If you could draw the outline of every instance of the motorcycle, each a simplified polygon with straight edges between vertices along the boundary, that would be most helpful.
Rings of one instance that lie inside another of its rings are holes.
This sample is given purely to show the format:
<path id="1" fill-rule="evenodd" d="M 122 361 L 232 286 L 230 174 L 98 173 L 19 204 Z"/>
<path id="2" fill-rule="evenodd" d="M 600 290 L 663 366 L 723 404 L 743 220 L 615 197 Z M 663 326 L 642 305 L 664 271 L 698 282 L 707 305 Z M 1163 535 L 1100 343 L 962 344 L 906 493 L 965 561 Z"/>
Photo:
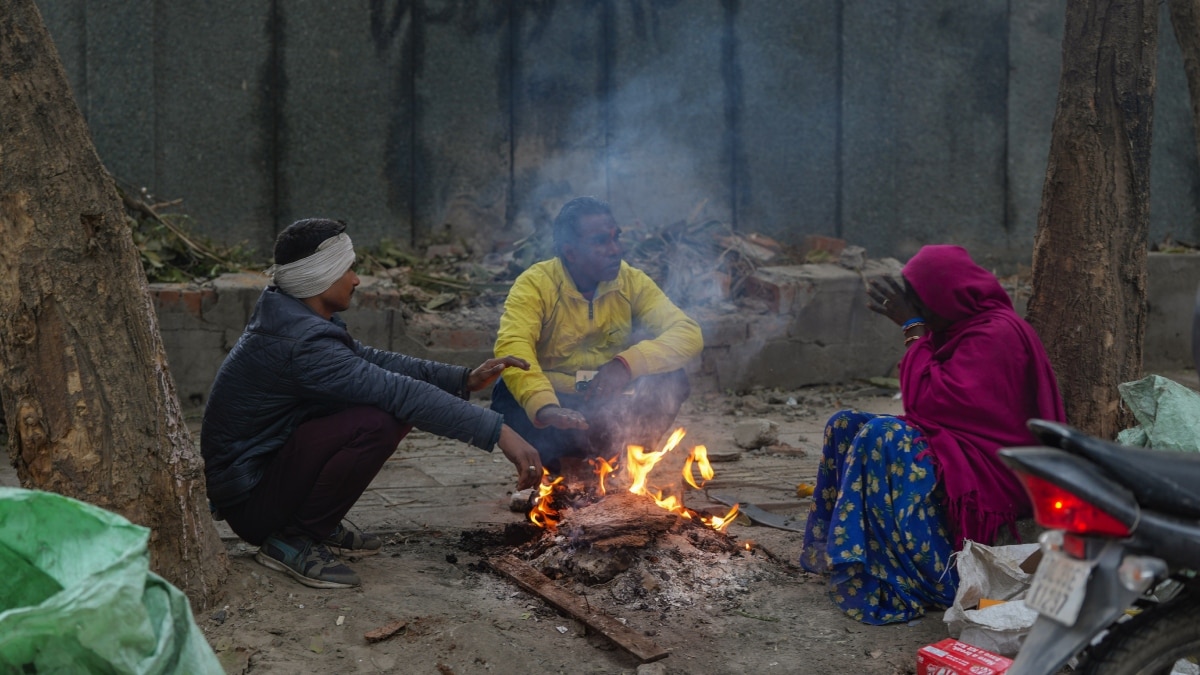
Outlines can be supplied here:
<path id="1" fill-rule="evenodd" d="M 1097 675 L 1200 673 L 1200 553 L 1200 454 L 1160 451 L 1124 446 L 1085 435 L 1066 424 L 1031 419 L 1028 426 L 1045 446 L 1003 449 L 1000 458 L 1018 474 L 1032 500 L 1037 523 L 1046 529 L 1039 538 L 1041 558 L 1024 602 L 1039 614 L 1009 670 L 1009 675 L 1050 675 L 1078 656 L 1080 671 Z"/>

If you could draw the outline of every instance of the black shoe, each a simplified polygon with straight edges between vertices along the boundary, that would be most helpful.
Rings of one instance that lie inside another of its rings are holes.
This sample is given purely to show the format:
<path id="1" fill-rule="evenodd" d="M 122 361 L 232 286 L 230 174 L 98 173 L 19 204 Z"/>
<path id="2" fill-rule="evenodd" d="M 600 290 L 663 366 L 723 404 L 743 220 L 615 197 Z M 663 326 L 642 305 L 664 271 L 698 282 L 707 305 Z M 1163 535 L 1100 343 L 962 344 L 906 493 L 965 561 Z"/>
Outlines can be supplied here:
<path id="1" fill-rule="evenodd" d="M 335 554 L 363 556 L 376 554 L 380 551 L 382 544 L 380 537 L 363 532 L 348 520 L 343 520 L 336 528 L 333 533 L 321 543 L 330 548 Z"/>
<path id="2" fill-rule="evenodd" d="M 327 546 L 304 536 L 287 537 L 273 534 L 260 547 L 255 557 L 257 561 L 269 568 L 287 573 L 304 585 L 316 588 L 348 588 L 361 585 L 361 580 L 356 573 L 337 559 Z"/>

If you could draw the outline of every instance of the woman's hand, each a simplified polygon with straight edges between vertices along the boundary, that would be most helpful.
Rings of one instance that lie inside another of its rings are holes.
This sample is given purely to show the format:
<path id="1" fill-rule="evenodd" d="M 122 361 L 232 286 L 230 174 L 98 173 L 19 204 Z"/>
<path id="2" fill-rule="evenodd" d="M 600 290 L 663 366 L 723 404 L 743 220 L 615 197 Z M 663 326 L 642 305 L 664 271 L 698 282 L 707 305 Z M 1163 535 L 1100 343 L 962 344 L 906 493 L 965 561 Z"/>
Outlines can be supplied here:
<path id="1" fill-rule="evenodd" d="M 898 325 L 902 325 L 910 319 L 921 317 L 919 312 L 909 300 L 902 285 L 892 277 L 885 277 L 881 280 L 877 279 L 869 281 L 868 293 L 870 300 L 867 306 L 870 310 L 883 315 Z"/>
<path id="2" fill-rule="evenodd" d="M 547 405 L 537 412 L 537 422 L 543 425 L 561 429 L 588 429 L 588 424 L 586 418 L 583 414 L 575 410 L 554 405 Z"/>
<path id="3" fill-rule="evenodd" d="M 523 359 L 513 356 L 506 356 L 501 358 L 488 359 L 482 365 L 470 372 L 467 379 L 467 389 L 472 392 L 479 391 L 490 385 L 501 375 L 505 368 L 512 366 L 518 367 L 527 371 L 531 365 Z"/>
<path id="4" fill-rule="evenodd" d="M 538 451 L 505 423 L 502 428 L 498 444 L 506 458 L 516 467 L 518 474 L 517 490 L 522 490 L 532 487 L 540 483 L 543 476 L 543 468 Z"/>

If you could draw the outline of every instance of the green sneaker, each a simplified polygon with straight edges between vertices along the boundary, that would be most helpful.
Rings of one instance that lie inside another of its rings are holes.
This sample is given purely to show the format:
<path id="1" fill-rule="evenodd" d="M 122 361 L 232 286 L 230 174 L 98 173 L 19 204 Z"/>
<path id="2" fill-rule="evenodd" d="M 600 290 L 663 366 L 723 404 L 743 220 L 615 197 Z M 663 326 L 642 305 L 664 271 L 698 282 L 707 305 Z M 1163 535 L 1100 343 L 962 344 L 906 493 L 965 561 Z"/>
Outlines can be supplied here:
<path id="1" fill-rule="evenodd" d="M 361 580 L 356 573 L 337 559 L 326 545 L 302 536 L 288 537 L 273 535 L 263 542 L 255 556 L 256 560 L 268 568 L 287 573 L 304 585 L 316 588 L 348 588 L 361 585 Z"/>
<path id="2" fill-rule="evenodd" d="M 362 556 L 379 553 L 383 541 L 376 535 L 364 533 L 348 520 L 343 520 L 336 528 L 334 532 L 321 543 L 330 548 L 335 554 Z"/>

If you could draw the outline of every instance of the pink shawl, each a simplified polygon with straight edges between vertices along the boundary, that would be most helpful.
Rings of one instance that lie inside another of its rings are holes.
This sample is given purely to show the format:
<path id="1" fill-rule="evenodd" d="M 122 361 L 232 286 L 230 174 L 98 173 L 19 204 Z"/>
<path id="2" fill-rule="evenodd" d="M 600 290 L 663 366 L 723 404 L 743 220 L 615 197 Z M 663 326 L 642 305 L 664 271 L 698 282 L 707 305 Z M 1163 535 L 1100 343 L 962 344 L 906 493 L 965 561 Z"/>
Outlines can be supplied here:
<path id="1" fill-rule="evenodd" d="M 928 334 L 910 346 L 900 364 L 900 380 L 906 420 L 925 432 L 944 489 L 956 548 L 961 548 L 963 538 L 990 545 L 1002 526 L 1013 528 L 1014 520 L 1031 514 L 1029 499 L 1014 474 L 1000 462 L 997 451 L 1005 447 L 1038 444 L 1024 424 L 1032 417 L 1065 422 L 1064 408 L 1053 371 L 1041 342 L 1032 327 L 1015 312 L 1009 297 L 992 274 L 975 263 L 963 247 L 946 245 L 925 246 L 904 266 L 903 275 L 929 311 L 953 323 L 946 331 Z"/>

